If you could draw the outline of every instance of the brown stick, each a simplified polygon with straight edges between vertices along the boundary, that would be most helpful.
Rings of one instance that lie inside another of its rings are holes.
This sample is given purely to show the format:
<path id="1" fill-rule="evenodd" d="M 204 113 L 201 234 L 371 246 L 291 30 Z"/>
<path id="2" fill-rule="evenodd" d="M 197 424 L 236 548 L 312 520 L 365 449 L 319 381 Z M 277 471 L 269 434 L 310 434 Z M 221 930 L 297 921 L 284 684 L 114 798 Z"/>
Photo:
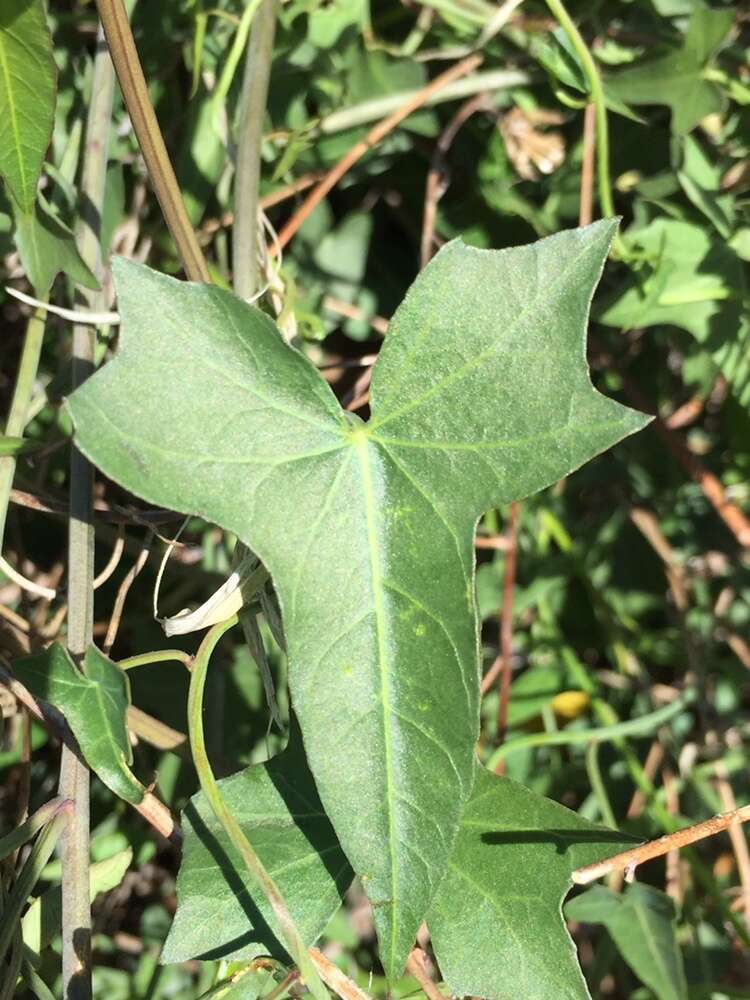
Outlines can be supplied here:
<path id="1" fill-rule="evenodd" d="M 592 102 L 585 107 L 584 117 L 583 140 L 580 190 L 579 213 L 579 226 L 585 226 L 590 224 L 593 218 L 593 203 L 596 139 L 596 107 Z"/>
<path id="2" fill-rule="evenodd" d="M 513 629 L 513 607 L 517 561 L 518 523 L 521 504 L 517 501 L 510 505 L 508 530 L 509 546 L 506 557 L 503 587 L 503 601 L 501 615 L 501 651 L 502 665 L 500 685 L 497 730 L 498 745 L 502 744 L 506 738 L 510 691 Z M 501 773 L 504 768 L 504 759 L 500 759 L 495 773 Z"/>
<path id="3" fill-rule="evenodd" d="M 344 1000 L 371 1000 L 368 994 L 361 989 L 335 965 L 318 950 L 310 947 L 309 954 L 311 959 L 320 976 L 330 988 L 334 990 Z"/>
<path id="4" fill-rule="evenodd" d="M 435 227 L 437 215 L 437 207 L 448 187 L 445 162 L 446 155 L 462 125 L 477 111 L 486 110 L 491 106 L 485 93 L 479 93 L 462 104 L 441 134 L 434 149 L 426 181 L 421 242 L 421 267 L 424 268 L 433 255 Z"/>
<path id="5" fill-rule="evenodd" d="M 704 494 L 742 547 L 750 549 L 750 521 L 735 503 L 728 499 L 723 486 L 717 477 L 707 469 L 687 447 L 678 433 L 671 429 L 657 416 L 653 425 L 668 448 L 695 482 L 699 485 Z M 653 409 L 633 381 L 622 372 L 624 386 L 631 399 L 640 409 L 648 411 Z"/>
<path id="6" fill-rule="evenodd" d="M 193 281 L 210 283 L 210 275 L 200 247 L 187 215 L 180 191 L 148 92 L 147 86 L 124 5 L 121 0 L 97 0 L 97 7 L 126 107 L 145 161 L 150 179 L 189 279 Z"/>
<path id="7" fill-rule="evenodd" d="M 410 954 L 407 960 L 406 967 L 407 971 L 417 980 L 428 1000 L 445 1000 L 444 996 L 437 987 L 437 986 L 428 973 L 425 962 L 425 954 L 420 948 L 415 947 Z"/>
<path id="8" fill-rule="evenodd" d="M 740 824 L 750 820 L 750 804 L 740 808 L 715 816 L 708 820 L 664 836 L 635 848 L 619 853 L 603 861 L 582 867 L 573 872 L 571 877 L 574 883 L 583 885 L 616 871 L 623 870 L 632 876 L 637 866 L 651 859 L 662 856 L 672 850 L 681 848 L 726 830 L 732 826 Z"/>
<path id="9" fill-rule="evenodd" d="M 353 146 L 313 190 L 298 210 L 280 231 L 277 244 L 283 250 L 322 199 L 361 158 L 406 118 L 419 108 L 433 95 L 455 80 L 477 68 L 482 62 L 482 55 L 474 54 L 460 61 L 430 82 L 394 113 L 388 116 L 370 130 L 365 138 Z M 275 253 L 275 246 L 269 249 L 269 253 Z"/>
<path id="10" fill-rule="evenodd" d="M 736 860 L 744 904 L 744 917 L 749 930 L 750 928 L 750 853 L 744 833 L 738 825 L 731 825 L 728 830 Z M 718 762 L 715 769 L 716 771 L 718 788 L 724 809 L 731 811 L 736 811 L 736 803 L 733 790 L 728 778 L 726 769 L 722 762 Z"/>

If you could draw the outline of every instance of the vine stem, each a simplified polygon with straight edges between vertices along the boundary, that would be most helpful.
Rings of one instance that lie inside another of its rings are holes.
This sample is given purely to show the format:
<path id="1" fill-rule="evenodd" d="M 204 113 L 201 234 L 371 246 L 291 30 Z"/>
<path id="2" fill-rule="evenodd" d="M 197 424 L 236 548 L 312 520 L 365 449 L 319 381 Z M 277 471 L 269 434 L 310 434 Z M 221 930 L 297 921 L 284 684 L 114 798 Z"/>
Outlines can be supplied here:
<path id="1" fill-rule="evenodd" d="M 256 292 L 259 284 L 258 251 L 258 218 L 262 136 L 272 61 L 276 19 L 275 0 L 262 0 L 253 20 L 245 62 L 234 191 L 233 264 L 233 282 L 235 294 L 244 299 L 251 299 Z"/>
<path id="2" fill-rule="evenodd" d="M 67 1000 L 90 1000 L 92 993 L 90 896 L 89 889 L 90 837 L 89 792 L 90 777 L 86 763 L 63 742 L 58 790 L 60 795 L 73 800 L 75 808 L 59 842 L 62 867 L 62 965 L 63 997 Z M 100 29 L 98 33 L 83 159 L 80 191 L 82 204 L 80 218 L 76 228 L 76 244 L 81 257 L 98 279 L 102 279 L 101 218 L 104 201 L 109 135 L 114 87 L 113 67 Z M 93 637 L 94 534 L 93 519 L 93 467 L 73 444 L 70 456 L 70 492 L 68 558 L 68 623 L 67 644 L 73 658 L 80 663 Z M 71 380 L 74 390 L 94 371 L 95 332 L 90 326 L 76 325 L 74 329 Z M 103 292 L 91 293 L 78 287 L 78 296 L 89 309 L 103 308 L 105 302 Z"/>
<path id="3" fill-rule="evenodd" d="M 572 873 L 573 882 L 577 884 L 587 884 L 614 871 L 624 871 L 632 877 L 636 867 L 640 864 L 679 848 L 684 847 L 750 820 L 750 804 L 716 816 L 708 820 L 674 832 L 629 850 L 617 854 L 603 861 L 582 867 Z"/>
<path id="4" fill-rule="evenodd" d="M 11 405 L 5 428 L 5 435 L 11 437 L 22 437 L 25 427 L 42 348 L 45 325 L 45 309 L 37 308 L 27 321 L 22 352 Z M 16 464 L 16 457 L 11 455 L 0 458 L 0 548 L 3 540 L 7 511 Z"/>
<path id="5" fill-rule="evenodd" d="M 603 217 L 612 217 L 616 214 L 614 204 L 611 183 L 609 163 L 609 139 L 607 113 L 603 89 L 600 76 L 594 59 L 580 32 L 568 13 L 562 0 L 547 0 L 547 6 L 565 33 L 579 58 L 588 82 L 592 101 L 595 107 L 596 129 L 596 139 L 599 199 Z"/>
<path id="6" fill-rule="evenodd" d="M 280 891 L 225 803 L 212 770 L 206 750 L 202 715 L 203 709 L 203 696 L 210 657 L 222 635 L 238 622 L 237 615 L 212 627 L 205 636 L 195 656 L 188 695 L 188 726 L 192 756 L 202 790 L 216 817 L 243 861 L 250 875 L 264 893 L 276 916 L 284 939 L 307 987 L 317 1000 L 329 1000 L 329 995 L 319 976 Z"/>
<path id="7" fill-rule="evenodd" d="M 491 756 L 486 765 L 489 770 L 494 771 L 501 760 L 517 749 L 540 746 L 559 746 L 586 743 L 595 739 L 601 742 L 614 741 L 626 736 L 635 736 L 649 734 L 685 709 L 697 697 L 692 689 L 687 691 L 669 704 L 640 717 L 597 728 L 536 733 L 518 737 L 499 747 Z"/>
<path id="8" fill-rule="evenodd" d="M 125 7 L 121 0 L 97 0 L 97 7 L 128 113 L 145 160 L 151 182 L 188 277 L 192 281 L 210 283 L 210 277 L 207 264 L 190 222 L 150 98 Z"/>

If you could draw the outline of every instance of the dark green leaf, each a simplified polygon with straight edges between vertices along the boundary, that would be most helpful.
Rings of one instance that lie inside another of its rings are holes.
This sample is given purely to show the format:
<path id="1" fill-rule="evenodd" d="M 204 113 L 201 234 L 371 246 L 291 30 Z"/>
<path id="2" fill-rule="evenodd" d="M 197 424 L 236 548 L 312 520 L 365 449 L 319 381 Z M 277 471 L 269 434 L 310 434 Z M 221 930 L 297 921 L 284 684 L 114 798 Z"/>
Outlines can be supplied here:
<path id="1" fill-rule="evenodd" d="M 646 277 L 633 278 L 623 286 L 616 300 L 597 317 L 601 323 L 628 329 L 668 324 L 686 329 L 709 351 L 714 362 L 729 382 L 738 401 L 745 406 L 750 406 L 750 325 L 744 315 L 741 300 L 745 292 L 745 280 L 742 262 L 728 245 L 712 238 L 705 229 L 687 222 L 660 218 L 632 235 L 632 245 L 648 254 L 653 272 Z"/>
<path id="2" fill-rule="evenodd" d="M 474 790 L 463 815 L 456 845 L 446 874 L 427 918 L 433 944 L 444 978 L 455 995 L 477 995 L 490 1000 L 522 997 L 526 1000 L 586 1000 L 588 993 L 561 912 L 563 898 L 571 886 L 571 871 L 629 846 L 633 842 L 614 831 L 595 826 L 559 804 L 542 797 L 514 781 L 493 775 L 478 764 Z"/>
<path id="3" fill-rule="evenodd" d="M 43 161 L 51 137 L 55 106 L 56 68 L 53 56 L 52 43 L 45 16 L 45 4 L 40 0 L 0 0 L 0 171 L 21 212 L 28 214 L 32 212 Z"/>
<path id="4" fill-rule="evenodd" d="M 33 695 L 58 709 L 66 719 L 77 741 L 87 764 L 109 788 L 122 798 L 134 803 L 142 801 L 145 790 L 129 769 L 133 759 L 125 719 L 130 700 L 129 682 L 126 674 L 94 646 L 89 647 L 84 660 L 85 675 L 76 665 L 67 650 L 60 643 L 54 643 L 42 653 L 14 661 L 14 673 Z"/>
<path id="5" fill-rule="evenodd" d="M 586 316 L 616 225 L 609 220 L 509 251 L 477 251 L 457 241 L 446 246 L 418 278 L 394 317 L 371 383 L 372 419 L 368 425 L 345 415 L 325 382 L 306 359 L 286 345 L 267 316 L 218 289 L 180 283 L 128 262 L 115 266 L 124 344 L 116 360 L 87 382 L 70 400 L 79 446 L 106 474 L 152 502 L 201 515 L 236 533 L 264 562 L 272 575 L 284 617 L 292 696 L 321 800 L 373 904 L 383 963 L 390 978 L 398 976 L 447 863 L 473 778 L 473 746 L 478 732 L 478 664 L 473 580 L 475 523 L 482 511 L 541 489 L 646 423 L 648 419 L 596 393 L 590 383 L 584 353 Z"/>
<path id="6" fill-rule="evenodd" d="M 16 226 L 15 239 L 24 269 L 38 297 L 46 296 L 57 274 L 61 271 L 78 283 L 95 290 L 99 288 L 97 280 L 80 257 L 71 232 L 44 204 L 40 197 L 29 214 L 16 212 Z"/>
<path id="7" fill-rule="evenodd" d="M 262 765 L 253 766 L 219 782 L 224 799 L 289 904 L 292 915 L 306 944 L 314 943 L 341 902 L 341 897 L 354 876 L 320 803 L 298 736 L 294 737 L 286 751 Z M 253 884 L 240 858 L 202 793 L 195 796 L 183 814 L 184 850 L 177 886 L 179 906 L 161 959 L 169 964 L 196 957 L 250 958 L 260 954 L 283 955 L 276 920 L 262 892 Z"/>
<path id="8" fill-rule="evenodd" d="M 725 98 L 717 85 L 704 77 L 704 70 L 707 62 L 713 55 L 733 23 L 735 13 L 729 9 L 721 11 L 711 10 L 700 4 L 694 11 L 681 46 L 664 55 L 641 62 L 608 77 L 606 85 L 607 92 L 629 104 L 665 104 L 671 108 L 673 133 L 687 133 L 706 116 L 724 109 Z"/>
<path id="9" fill-rule="evenodd" d="M 599 885 L 566 905 L 565 911 L 568 918 L 588 922 L 605 924 L 619 951 L 638 977 L 654 992 L 658 1000 L 686 1000 L 688 993 L 682 957 L 675 935 L 675 910 L 673 901 L 664 893 L 647 884 L 635 883 L 628 886 L 621 896 Z"/>

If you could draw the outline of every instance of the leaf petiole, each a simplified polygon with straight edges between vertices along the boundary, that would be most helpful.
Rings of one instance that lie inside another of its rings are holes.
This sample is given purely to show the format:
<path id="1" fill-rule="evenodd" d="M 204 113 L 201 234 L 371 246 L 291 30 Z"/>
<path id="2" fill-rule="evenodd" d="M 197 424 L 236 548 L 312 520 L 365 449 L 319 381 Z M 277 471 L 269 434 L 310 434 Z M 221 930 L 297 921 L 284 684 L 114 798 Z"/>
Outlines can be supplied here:
<path id="1" fill-rule="evenodd" d="M 188 728 L 192 755 L 201 788 L 215 815 L 235 848 L 241 856 L 248 871 L 263 892 L 272 908 L 281 928 L 285 942 L 308 988 L 316 1000 L 329 1000 L 329 995 L 316 970 L 281 893 L 224 801 L 212 770 L 206 750 L 202 716 L 204 691 L 208 665 L 212 653 L 223 634 L 239 622 L 236 615 L 213 626 L 205 636 L 194 659 L 188 698 Z"/>

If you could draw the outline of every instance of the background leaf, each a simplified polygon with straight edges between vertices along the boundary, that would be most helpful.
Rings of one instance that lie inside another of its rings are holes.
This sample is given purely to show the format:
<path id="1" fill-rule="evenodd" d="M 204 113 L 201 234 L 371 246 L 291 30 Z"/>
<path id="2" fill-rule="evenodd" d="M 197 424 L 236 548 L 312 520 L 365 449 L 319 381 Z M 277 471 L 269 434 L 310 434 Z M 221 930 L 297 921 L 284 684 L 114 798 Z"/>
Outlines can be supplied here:
<path id="1" fill-rule="evenodd" d="M 59 643 L 54 643 L 42 653 L 17 660 L 14 664 L 14 673 L 33 695 L 54 706 L 64 715 L 77 741 L 87 764 L 112 791 L 128 801 L 136 803 L 142 801 L 145 790 L 129 769 L 133 758 L 125 720 L 127 708 L 130 704 L 129 682 L 126 674 L 94 646 L 89 647 L 84 660 L 84 673 L 76 666 L 67 650 Z"/>
<path id="2" fill-rule="evenodd" d="M 580 921 L 603 923 L 611 935 L 620 953 L 636 974 L 655 994 L 659 1000 L 686 1000 L 688 991 L 682 957 L 675 933 L 675 906 L 669 896 L 648 884 L 637 882 L 627 886 L 623 894 L 619 895 L 602 886 L 597 886 L 569 902 L 565 908 L 566 917 Z"/>
<path id="3" fill-rule="evenodd" d="M 23 213 L 30 214 L 33 208 L 44 156 L 51 137 L 55 106 L 56 68 L 53 56 L 51 37 L 46 23 L 45 6 L 42 0 L 0 0 L 0 171 L 13 197 Z"/>
<path id="4" fill-rule="evenodd" d="M 711 10 L 700 3 L 694 9 L 686 34 L 680 46 L 668 54 L 646 60 L 607 78 L 607 91 L 629 104 L 667 104 L 672 110 L 672 130 L 679 134 L 689 132 L 707 115 L 722 110 L 725 104 L 724 95 L 716 84 L 706 79 L 703 72 L 706 64 L 728 32 L 733 22 L 734 14 L 732 10 Z"/>

